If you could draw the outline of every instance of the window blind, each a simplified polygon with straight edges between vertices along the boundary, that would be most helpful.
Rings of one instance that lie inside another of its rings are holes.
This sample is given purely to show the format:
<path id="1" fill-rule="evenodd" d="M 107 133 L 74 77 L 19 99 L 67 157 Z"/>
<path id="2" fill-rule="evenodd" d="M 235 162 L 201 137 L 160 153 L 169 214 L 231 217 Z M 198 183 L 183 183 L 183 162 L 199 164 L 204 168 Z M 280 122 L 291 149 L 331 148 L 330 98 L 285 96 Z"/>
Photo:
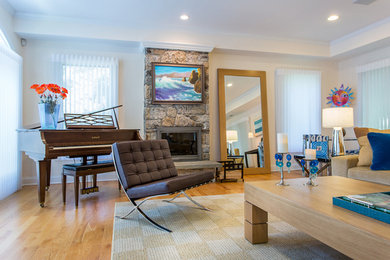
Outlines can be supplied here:
<path id="1" fill-rule="evenodd" d="M 389 119 L 390 115 L 390 104 L 389 100 L 390 92 L 390 59 L 385 59 L 357 67 L 358 81 L 358 92 L 357 96 L 358 112 L 358 124 L 361 126 L 382 129 L 389 129 L 390 125 Z"/>
<path id="2" fill-rule="evenodd" d="M 19 189 L 21 184 L 20 163 L 20 154 L 18 151 L 17 130 L 20 126 L 21 112 L 21 82 L 22 58 L 10 49 L 8 44 L 0 44 L 0 86 L 1 90 L 0 99 L 0 120 L 1 124 L 0 131 L 0 163 L 1 167 L 0 174 L 0 199 L 5 198 Z"/>
<path id="3" fill-rule="evenodd" d="M 289 152 L 302 152 L 303 142 L 303 134 L 321 134 L 321 71 L 290 69 L 277 69 L 275 73 L 275 85 L 276 91 L 275 95 L 276 107 L 276 133 L 288 133 L 288 138 Z"/>
<path id="4" fill-rule="evenodd" d="M 76 55 L 63 54 L 57 54 L 53 56 L 54 72 L 56 80 L 61 86 L 67 88 L 69 92 L 68 98 L 64 99 L 63 109 L 65 113 L 87 113 L 103 109 L 114 106 L 118 104 L 118 58 L 109 57 Z"/>

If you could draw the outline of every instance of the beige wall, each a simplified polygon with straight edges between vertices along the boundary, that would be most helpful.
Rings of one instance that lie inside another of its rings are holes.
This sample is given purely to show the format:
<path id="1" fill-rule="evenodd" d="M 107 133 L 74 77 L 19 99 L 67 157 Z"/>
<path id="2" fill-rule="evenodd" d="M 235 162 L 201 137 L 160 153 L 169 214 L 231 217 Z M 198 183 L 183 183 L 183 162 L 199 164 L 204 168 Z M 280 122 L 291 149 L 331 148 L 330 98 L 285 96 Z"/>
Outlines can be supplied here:
<path id="1" fill-rule="evenodd" d="M 120 61 L 119 82 L 119 103 L 124 105 L 120 113 L 120 123 L 123 128 L 140 128 L 143 133 L 143 101 L 144 53 L 136 46 L 127 46 L 123 44 L 118 44 L 96 41 L 56 40 L 29 40 L 24 50 L 24 61 L 23 124 L 27 125 L 38 121 L 37 103 L 38 99 L 34 92 L 28 89 L 31 84 L 45 82 L 51 79 L 51 53 L 81 53 L 93 55 L 104 55 L 118 57 Z M 356 80 L 353 72 L 356 64 L 381 57 L 384 51 L 373 52 L 369 54 L 336 62 L 326 58 L 311 58 L 299 56 L 264 53 L 234 52 L 224 52 L 216 50 L 210 53 L 209 67 L 210 79 L 210 121 L 211 159 L 219 159 L 219 138 L 217 68 L 263 70 L 267 72 L 267 90 L 271 156 L 275 151 L 276 142 L 275 125 L 275 104 L 274 73 L 277 68 L 291 68 L 320 70 L 322 74 L 322 107 L 326 106 L 326 98 L 332 88 L 337 87 L 342 83 L 347 84 L 356 89 Z M 29 183 L 36 178 L 34 165 L 30 159 L 23 158 L 23 178 Z M 324 133 L 330 135 L 330 129 L 323 129 Z M 385 52 L 390 55 L 390 47 Z"/>
<path id="2" fill-rule="evenodd" d="M 119 60 L 119 89 L 118 93 L 119 99 L 119 104 L 123 104 L 123 108 L 119 108 L 119 114 L 120 126 L 123 128 L 140 128 L 143 132 L 143 83 L 144 61 L 144 54 L 142 50 L 136 46 L 97 41 L 82 41 L 65 39 L 67 40 L 28 40 L 25 48 L 24 46 L 24 65 L 23 118 L 23 125 L 28 125 L 39 122 L 38 109 L 37 104 L 39 99 L 35 92 L 29 89 L 32 84 L 43 84 L 53 80 L 53 74 L 51 58 L 53 54 L 59 53 L 64 54 L 68 53 L 73 54 L 106 56 L 111 57 L 117 57 Z"/>
<path id="3" fill-rule="evenodd" d="M 219 145 L 219 121 L 218 96 L 217 73 L 217 68 L 234 69 L 242 69 L 266 71 L 267 81 L 268 117 L 269 121 L 270 143 L 270 149 L 271 155 L 275 153 L 276 142 L 275 123 L 275 99 L 274 76 L 276 68 L 292 68 L 318 70 L 322 71 L 322 107 L 325 107 L 327 101 L 326 99 L 331 88 L 338 86 L 338 77 L 337 64 L 328 59 L 320 58 L 310 58 L 298 56 L 273 54 L 266 54 L 250 53 L 240 52 L 242 53 L 222 52 L 215 51 L 210 54 L 210 111 L 211 159 L 218 160 L 220 156 Z"/>

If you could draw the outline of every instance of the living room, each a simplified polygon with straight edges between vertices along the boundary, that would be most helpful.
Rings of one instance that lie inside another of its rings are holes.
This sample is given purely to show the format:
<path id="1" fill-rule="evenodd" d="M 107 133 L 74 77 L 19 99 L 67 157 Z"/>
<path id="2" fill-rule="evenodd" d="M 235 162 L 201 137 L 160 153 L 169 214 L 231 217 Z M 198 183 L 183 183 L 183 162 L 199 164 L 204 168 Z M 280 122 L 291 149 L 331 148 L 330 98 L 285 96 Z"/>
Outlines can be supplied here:
<path id="1" fill-rule="evenodd" d="M 0 176 L 0 235 L 0 256 L 5 259 L 53 258 L 140 259 L 213 259 L 224 258 L 239 259 L 364 258 L 379 259 L 390 254 L 389 224 L 333 205 L 332 197 L 389 191 L 390 182 L 382 146 L 386 145 L 389 111 L 387 98 L 390 69 L 389 2 L 384 0 L 344 0 L 212 1 L 119 1 L 112 3 L 101 1 L 52 1 L 0 0 L 0 79 L 3 90 L 0 114 L 2 137 L 0 159 L 6 170 Z M 183 196 L 167 204 L 159 198 L 145 202 L 142 207 L 152 221 L 145 220 L 135 203 L 136 211 L 123 219 L 114 217 L 125 215 L 133 199 L 126 191 L 134 189 L 126 184 L 129 179 L 120 180 L 121 158 L 107 166 L 94 160 L 112 161 L 111 143 L 138 139 L 147 141 L 167 139 L 178 177 L 213 172 L 212 180 L 199 181 L 177 191 L 211 211 L 200 210 Z M 52 88 L 58 101 L 58 126 L 45 128 L 40 107 Z M 79 168 L 63 166 L 83 163 L 85 155 L 92 156 L 95 174 L 83 176 L 80 185 L 72 174 Z M 326 146 L 326 158 L 320 158 L 315 149 L 314 160 L 307 155 L 314 147 L 305 145 L 303 135 L 318 135 Z M 308 228 L 290 219 L 312 217 L 314 227 L 321 221 L 348 234 L 345 238 L 332 228 L 341 242 L 335 243 L 326 227 Z M 313 208 L 303 197 L 317 196 L 328 185 L 334 185 L 333 193 L 326 191 L 327 207 Z M 103 129 L 77 125 L 83 114 L 100 122 L 107 118 L 113 124 Z M 171 140 L 180 134 L 184 138 L 195 138 L 197 142 L 184 147 Z M 191 91 L 172 96 L 174 86 L 190 86 Z M 60 131 L 72 134 L 75 140 L 53 135 Z M 376 240 L 379 248 L 375 254 L 367 249 Z M 98 131 L 115 133 L 103 140 Z M 338 223 L 347 216 L 352 216 L 353 223 Z M 64 118 L 64 114 L 75 117 L 77 123 L 72 127 L 70 118 Z M 373 229 L 356 229 L 356 223 Z M 301 212 L 288 208 L 300 208 L 296 203 L 303 203 Z M 308 165 L 301 165 L 301 153 Z M 153 224 L 158 224 L 172 232 L 160 229 Z M 102 113 L 89 113 L 115 107 Z M 314 175 L 310 173 L 310 168 L 318 168 Z M 290 186 L 275 186 L 279 181 Z M 118 176 L 121 184 L 118 192 Z M 285 198 L 290 204 L 283 204 Z"/>

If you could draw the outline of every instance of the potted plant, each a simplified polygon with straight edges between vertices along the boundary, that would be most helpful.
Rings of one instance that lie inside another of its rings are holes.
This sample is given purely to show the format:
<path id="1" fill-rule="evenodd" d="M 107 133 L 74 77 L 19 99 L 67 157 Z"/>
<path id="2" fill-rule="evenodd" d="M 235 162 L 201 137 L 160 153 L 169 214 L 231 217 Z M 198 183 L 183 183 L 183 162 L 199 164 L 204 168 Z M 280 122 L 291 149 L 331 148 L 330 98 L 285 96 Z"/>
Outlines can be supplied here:
<path id="1" fill-rule="evenodd" d="M 38 105 L 40 118 L 41 128 L 44 129 L 56 129 L 57 127 L 59 113 L 60 109 L 61 101 L 67 97 L 68 91 L 66 88 L 61 87 L 56 84 L 33 84 L 30 88 L 35 90 L 40 97 L 40 101 Z"/>

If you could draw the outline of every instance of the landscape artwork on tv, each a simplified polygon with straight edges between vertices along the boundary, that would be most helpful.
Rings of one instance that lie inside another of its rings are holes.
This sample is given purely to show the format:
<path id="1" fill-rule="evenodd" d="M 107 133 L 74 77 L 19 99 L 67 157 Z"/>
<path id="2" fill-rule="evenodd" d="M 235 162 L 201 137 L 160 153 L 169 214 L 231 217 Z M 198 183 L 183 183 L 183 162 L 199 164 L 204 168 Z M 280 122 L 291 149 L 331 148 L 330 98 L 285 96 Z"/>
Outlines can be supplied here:
<path id="1" fill-rule="evenodd" d="M 153 64 L 153 103 L 203 103 L 203 66 L 195 65 L 171 64 Z"/>

